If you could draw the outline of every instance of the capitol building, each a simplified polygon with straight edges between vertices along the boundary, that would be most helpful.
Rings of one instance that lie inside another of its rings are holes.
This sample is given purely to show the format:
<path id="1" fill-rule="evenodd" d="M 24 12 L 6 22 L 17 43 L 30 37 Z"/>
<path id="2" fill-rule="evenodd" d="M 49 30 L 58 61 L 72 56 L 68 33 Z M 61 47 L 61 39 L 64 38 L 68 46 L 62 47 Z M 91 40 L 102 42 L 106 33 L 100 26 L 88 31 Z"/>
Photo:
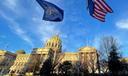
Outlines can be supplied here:
<path id="1" fill-rule="evenodd" d="M 55 54 L 59 54 L 61 58 L 61 61 L 60 59 L 59 63 L 63 63 L 65 61 L 72 61 L 70 62 L 74 63 L 78 61 L 80 61 L 88 63 L 87 65 L 89 65 L 91 60 L 92 63 L 93 61 L 94 67 L 96 70 L 97 68 L 98 54 L 96 49 L 93 47 L 88 46 L 82 47 L 79 48 L 77 52 L 62 52 L 62 42 L 60 37 L 56 35 L 57 36 L 54 36 L 47 40 L 44 47 L 40 48 L 33 48 L 32 52 L 30 53 L 32 54 L 26 54 L 25 51 L 21 50 L 16 51 L 16 53 L 12 53 L 8 51 L 2 50 L 0 50 L 0 76 L 12 76 L 10 75 L 15 74 L 15 76 L 18 76 L 20 74 L 24 76 L 36 76 L 33 74 L 39 73 L 40 70 L 42 65 L 43 65 L 43 63 L 48 57 L 49 51 L 53 51 Z M 91 73 L 91 67 L 88 67 L 88 68 Z"/>

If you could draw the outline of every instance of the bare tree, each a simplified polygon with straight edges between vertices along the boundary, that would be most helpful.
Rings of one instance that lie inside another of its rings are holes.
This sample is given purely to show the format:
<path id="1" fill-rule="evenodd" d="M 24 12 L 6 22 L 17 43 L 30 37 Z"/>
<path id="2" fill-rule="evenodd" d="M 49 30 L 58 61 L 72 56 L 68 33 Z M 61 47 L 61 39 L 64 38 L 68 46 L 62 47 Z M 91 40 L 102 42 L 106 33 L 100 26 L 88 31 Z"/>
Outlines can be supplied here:
<path id="1" fill-rule="evenodd" d="M 100 67 L 100 72 L 105 73 L 109 72 L 108 71 L 108 62 L 107 61 L 103 59 L 104 60 L 100 60 L 99 62 L 101 69 Z"/>
<path id="2" fill-rule="evenodd" d="M 108 59 L 109 53 L 111 49 L 111 48 L 113 45 L 118 47 L 119 49 L 119 46 L 116 39 L 114 37 L 110 36 L 106 36 L 106 37 L 101 38 L 100 45 L 100 54 L 104 55 L 102 58 Z"/>
<path id="3" fill-rule="evenodd" d="M 115 46 L 117 51 L 120 47 L 118 43 L 117 44 L 117 39 L 113 38 L 115 37 L 109 36 L 107 36 L 100 39 L 99 55 L 100 53 L 100 63 L 101 71 L 104 73 L 109 71 L 108 66 L 108 64 L 109 54 L 112 49 L 112 46 Z"/>

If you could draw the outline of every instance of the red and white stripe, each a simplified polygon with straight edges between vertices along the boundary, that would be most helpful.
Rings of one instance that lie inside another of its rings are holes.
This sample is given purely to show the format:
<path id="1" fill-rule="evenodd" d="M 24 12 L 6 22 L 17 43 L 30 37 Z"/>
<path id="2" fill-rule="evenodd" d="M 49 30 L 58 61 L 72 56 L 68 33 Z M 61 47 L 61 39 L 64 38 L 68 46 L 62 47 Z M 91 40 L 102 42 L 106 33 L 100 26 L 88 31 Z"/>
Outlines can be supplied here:
<path id="1" fill-rule="evenodd" d="M 96 6 L 103 10 L 105 12 L 110 12 L 111 14 L 112 10 L 108 4 L 103 0 L 94 0 Z"/>
<path id="2" fill-rule="evenodd" d="M 94 0 L 94 12 L 93 16 L 97 19 L 104 22 L 105 21 L 105 17 L 107 13 L 108 12 L 112 13 L 112 10 L 107 3 L 103 0 Z"/>

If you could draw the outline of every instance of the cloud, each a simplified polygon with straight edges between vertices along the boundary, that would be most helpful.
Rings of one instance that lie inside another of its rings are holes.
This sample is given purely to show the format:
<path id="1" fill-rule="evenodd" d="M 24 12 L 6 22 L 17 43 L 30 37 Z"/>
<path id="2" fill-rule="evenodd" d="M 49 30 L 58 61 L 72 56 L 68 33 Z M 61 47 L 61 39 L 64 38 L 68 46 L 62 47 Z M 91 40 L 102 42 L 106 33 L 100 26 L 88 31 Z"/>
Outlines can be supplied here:
<path id="1" fill-rule="evenodd" d="M 11 24 L 7 26 L 17 35 L 22 39 L 28 43 L 32 46 L 33 46 L 32 39 L 28 36 L 27 32 L 20 27 L 20 24 L 19 24 L 13 19 L 7 16 L 1 11 L 0 10 L 0 15 Z"/>
<path id="2" fill-rule="evenodd" d="M 62 32 L 60 26 L 63 22 L 54 22 L 46 21 L 42 20 L 43 11 L 42 13 L 42 9 L 43 10 L 38 4 L 34 6 L 33 11 L 35 12 L 33 16 L 32 15 L 32 19 L 31 23 L 32 21 L 31 26 L 33 27 L 30 27 L 34 30 L 36 27 L 36 31 L 32 31 L 35 33 L 36 33 L 36 34 L 40 40 L 44 42 L 52 36 L 54 35 L 58 35 L 63 38 L 64 38 L 67 36 L 63 33 Z M 63 0 L 57 0 L 52 2 L 52 0 L 46 0 L 52 3 L 56 3 L 58 4 Z"/>
<path id="3" fill-rule="evenodd" d="M 63 40 L 65 45 L 68 41 L 67 42 L 68 35 L 64 32 L 62 32 L 61 22 L 59 23 L 57 23 L 46 21 L 41 20 L 41 17 L 37 17 L 35 18 L 36 17 L 32 18 L 33 22 L 32 20 L 33 24 L 32 27 L 33 25 L 32 29 L 35 30 L 35 29 L 37 30 L 32 32 L 36 33 L 37 37 L 39 38 L 41 42 L 43 42 L 44 45 L 46 41 L 47 40 L 53 36 L 55 35 L 59 35 L 59 36 L 62 40 L 62 42 Z M 69 46 L 63 45 L 63 47 L 64 49 L 68 47 Z"/>
<path id="4" fill-rule="evenodd" d="M 40 39 L 40 40 L 44 42 L 49 38 L 54 35 L 57 35 L 61 33 L 61 32 L 59 28 L 59 23 L 50 22 L 48 21 L 44 21 L 40 19 L 42 17 L 38 17 L 36 18 L 32 18 L 33 22 L 33 27 L 31 28 L 35 29 L 36 27 L 37 31 L 34 31 L 38 36 Z M 37 26 L 34 26 L 35 25 Z"/>
<path id="5" fill-rule="evenodd" d="M 116 21 L 116 26 L 121 29 L 128 29 L 128 19 L 123 19 L 121 20 L 117 22 Z"/>
<path id="6" fill-rule="evenodd" d="M 7 16 L 9 13 L 4 10 L 2 8 L 2 13 L 4 18 L 12 24 L 13 25 L 8 25 L 10 29 L 24 40 L 32 45 L 33 45 L 32 43 L 32 39 L 28 36 L 27 32 L 20 27 L 20 24 L 15 21 L 16 19 L 20 20 L 23 19 L 21 20 L 25 19 L 27 21 L 24 21 L 24 25 L 25 27 L 23 28 L 28 28 L 32 30 L 28 30 L 26 31 L 31 32 L 31 34 L 35 34 L 33 36 L 38 38 L 42 41 L 44 42 L 52 36 L 55 35 L 59 35 L 57 34 L 61 35 L 62 38 L 66 37 L 66 36 L 64 33 L 63 36 L 59 26 L 62 24 L 60 23 L 56 23 L 47 21 L 43 21 L 42 19 L 43 11 L 42 13 L 43 9 L 38 5 L 39 4 L 35 2 L 37 1 L 33 2 L 30 0 L 28 0 L 30 1 L 25 3 L 29 5 L 28 6 L 27 8 L 24 8 L 19 0 L 6 0 L 2 3 L 4 3 L 4 5 L 6 8 L 11 10 L 10 14 L 11 13 L 10 17 Z M 57 1 L 53 2 L 58 4 L 62 1 L 60 0 L 55 0 Z M 47 0 L 49 1 L 53 3 L 52 1 L 53 0 Z M 32 7 L 30 4 L 31 1 Z M 17 17 L 14 17 L 15 16 Z"/>
<path id="7" fill-rule="evenodd" d="M 25 9 L 27 8 L 23 5 L 25 4 L 28 5 L 27 1 L 29 0 L 23 0 L 25 1 L 19 0 L 5 0 L 0 3 L 0 7 L 4 8 L 0 10 L 4 11 L 3 12 L 9 15 L 13 15 L 14 17 L 11 18 L 18 17 L 23 17 L 26 13 L 26 11 L 27 13 L 29 9 Z M 31 2 L 32 4 L 32 1 Z M 24 3 L 23 4 L 23 2 L 24 2 Z"/>
<path id="8" fill-rule="evenodd" d="M 3 3 L 6 7 L 14 11 L 16 10 L 18 2 L 18 0 L 4 0 Z"/>

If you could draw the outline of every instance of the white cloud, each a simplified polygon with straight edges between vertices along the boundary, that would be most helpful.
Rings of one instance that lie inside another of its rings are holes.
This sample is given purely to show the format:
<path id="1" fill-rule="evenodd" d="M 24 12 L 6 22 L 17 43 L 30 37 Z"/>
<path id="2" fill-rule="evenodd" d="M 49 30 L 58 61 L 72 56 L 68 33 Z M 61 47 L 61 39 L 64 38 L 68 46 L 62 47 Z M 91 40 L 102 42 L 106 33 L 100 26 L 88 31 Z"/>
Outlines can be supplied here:
<path id="1" fill-rule="evenodd" d="M 0 10 L 2 10 L 2 11 L 9 15 L 9 14 L 15 16 L 11 18 L 17 17 L 21 17 L 24 16 L 25 12 L 28 11 L 24 6 L 21 1 L 22 0 L 5 0 L 0 3 L 2 8 L 3 7 L 5 8 Z M 27 4 L 27 3 L 26 2 L 26 4 Z"/>
<path id="2" fill-rule="evenodd" d="M 26 31 L 21 28 L 20 26 L 14 19 L 7 16 L 1 11 L 0 10 L 0 15 L 11 24 L 7 26 L 17 35 L 22 39 L 28 43 L 32 46 L 33 46 L 32 39 L 28 36 Z"/>
<path id="3" fill-rule="evenodd" d="M 9 21 L 12 25 L 9 25 L 10 29 L 14 30 L 12 31 L 14 32 L 24 40 L 31 44 L 32 44 L 32 41 L 30 37 L 29 38 L 25 30 L 24 30 L 19 26 L 21 25 L 14 20 L 16 19 L 20 19 L 20 17 L 21 16 L 17 15 L 17 12 L 22 14 L 22 19 L 25 19 L 29 21 L 29 22 L 24 23 L 24 27 L 26 24 L 31 24 L 29 25 L 28 26 L 28 27 L 32 29 L 33 30 L 29 30 L 29 32 L 31 32 L 35 34 L 34 36 L 38 37 L 40 40 L 44 42 L 49 38 L 54 35 L 58 34 L 62 34 L 60 29 L 59 26 L 62 23 L 56 23 L 47 21 L 43 21 L 42 19 L 43 11 L 42 13 L 43 9 L 40 6 L 35 3 L 32 3 L 32 8 L 33 6 L 32 10 L 31 8 L 29 9 L 32 13 L 30 14 L 28 11 L 28 9 L 29 8 L 25 8 L 21 6 L 19 0 L 5 0 L 4 5 L 5 6 L 9 9 L 13 10 L 10 12 L 14 12 L 11 16 L 9 17 L 5 16 L 9 13 L 7 13 L 4 11 L 2 11 L 4 15 L 4 18 Z M 55 1 L 53 2 L 59 4 L 61 0 L 57 0 Z M 17 18 L 16 16 L 16 18 L 12 16 L 13 14 L 14 16 L 14 13 L 16 13 Z M 61 36 L 63 35 L 60 36 L 62 37 L 66 37 L 66 35 Z M 52 0 L 47 0 L 49 1 L 53 3 Z M 26 13 L 24 13 L 22 12 L 27 11 Z M 29 20 L 32 19 L 32 21 Z M 27 26 L 26 27 L 24 28 L 27 28 Z M 30 18 L 31 17 L 33 18 Z M 32 27 L 29 27 L 30 26 Z"/>
<path id="4" fill-rule="evenodd" d="M 51 22 L 42 20 L 42 18 L 43 12 L 40 10 L 44 10 L 38 5 L 34 7 L 35 11 L 36 11 L 36 15 L 35 16 L 37 17 L 33 17 L 32 20 L 32 25 L 33 27 L 31 28 L 35 29 L 36 27 L 36 31 L 32 31 L 36 33 L 40 40 L 44 42 L 52 36 L 54 35 L 58 35 L 62 38 L 64 39 L 67 38 L 67 35 L 61 32 L 59 25 L 60 27 L 62 23 L 63 22 Z M 63 0 L 54 0 L 56 1 L 50 0 L 46 0 L 54 4 L 54 2 L 57 6 L 61 3 L 62 3 Z M 37 14 L 38 12 L 38 16 Z"/>
<path id="5" fill-rule="evenodd" d="M 128 29 L 128 19 L 123 19 L 121 20 L 117 22 L 116 21 L 116 26 L 121 29 Z"/>
<path id="6" fill-rule="evenodd" d="M 46 21 L 41 20 L 41 17 L 36 17 L 38 18 L 32 18 L 33 22 L 33 28 L 32 26 L 33 30 L 36 28 L 36 31 L 34 31 L 38 36 L 40 39 L 40 40 L 44 42 L 45 41 L 49 38 L 54 35 L 60 34 L 61 32 L 59 28 L 58 29 L 59 25 L 56 23 L 54 23 Z M 35 26 L 34 27 L 34 25 L 35 25 Z"/>
<path id="7" fill-rule="evenodd" d="M 16 8 L 18 3 L 18 0 L 4 0 L 3 3 L 5 6 L 14 11 L 15 11 Z"/>

